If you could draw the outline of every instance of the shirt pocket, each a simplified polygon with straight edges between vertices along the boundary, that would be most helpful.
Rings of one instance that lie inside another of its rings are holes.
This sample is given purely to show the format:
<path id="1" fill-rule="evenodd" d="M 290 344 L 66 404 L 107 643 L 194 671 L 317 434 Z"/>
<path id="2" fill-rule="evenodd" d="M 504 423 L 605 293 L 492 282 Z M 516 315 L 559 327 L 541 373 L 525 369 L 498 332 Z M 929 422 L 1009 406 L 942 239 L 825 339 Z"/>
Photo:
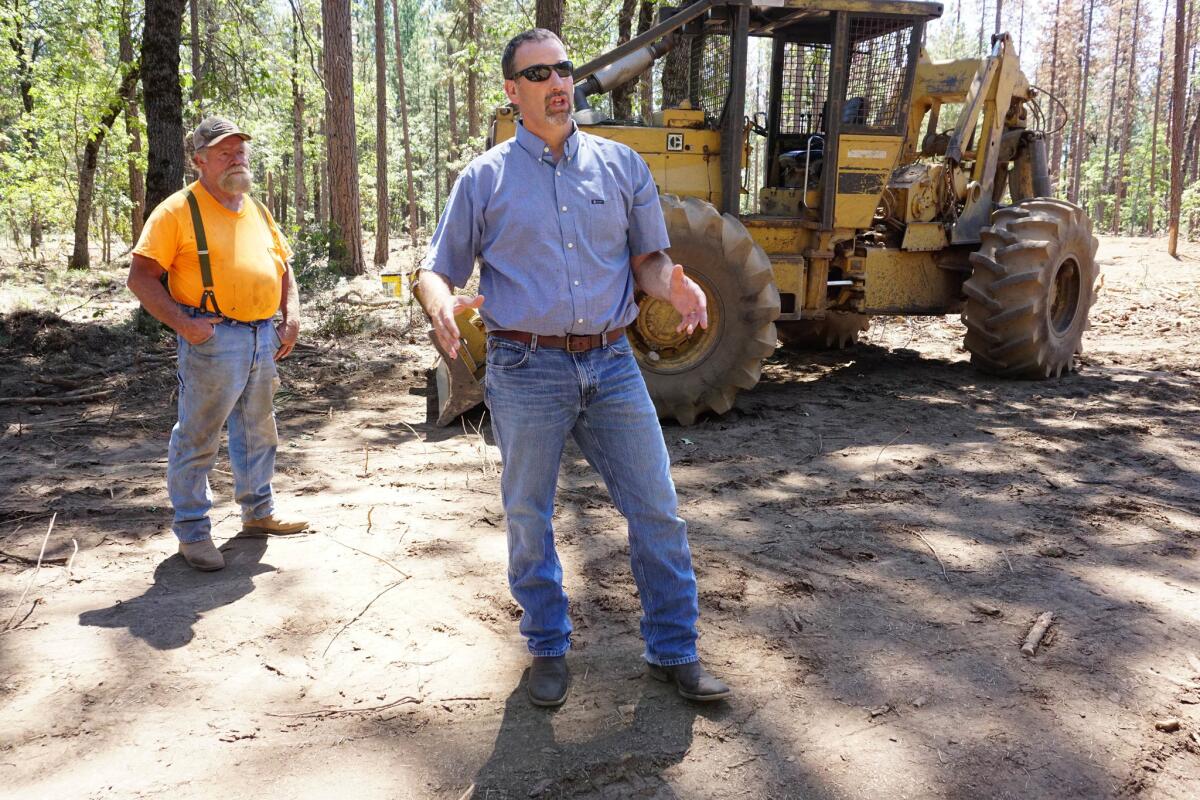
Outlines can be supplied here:
<path id="1" fill-rule="evenodd" d="M 623 196 L 614 188 L 604 187 L 585 192 L 583 201 L 585 221 L 584 228 L 588 236 L 588 245 L 602 258 L 622 259 L 627 258 L 628 242 L 628 216 Z"/>

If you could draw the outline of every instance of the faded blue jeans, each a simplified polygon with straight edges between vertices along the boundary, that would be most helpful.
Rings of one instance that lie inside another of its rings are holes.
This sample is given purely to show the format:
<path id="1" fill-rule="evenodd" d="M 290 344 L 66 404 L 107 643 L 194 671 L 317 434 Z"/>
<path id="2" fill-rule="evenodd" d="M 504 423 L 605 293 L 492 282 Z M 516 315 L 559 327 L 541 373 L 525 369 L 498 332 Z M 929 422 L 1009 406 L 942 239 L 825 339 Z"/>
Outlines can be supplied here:
<path id="1" fill-rule="evenodd" d="M 234 478 L 235 498 L 242 508 L 243 522 L 266 517 L 274 512 L 271 482 L 273 475 L 278 441 L 272 399 L 279 381 L 273 356 L 281 344 L 272 322 L 243 323 L 225 320 L 214 327 L 214 336 L 198 346 L 178 337 L 178 420 L 170 436 L 167 476 L 168 491 L 174 510 L 173 531 L 181 542 L 193 542 L 212 538 L 209 514 L 213 501 L 208 475 L 216 460 L 221 430 L 228 420 L 228 455 Z"/>
<path id="2" fill-rule="evenodd" d="M 671 666 L 696 661 L 697 593 L 684 521 L 677 516 L 677 501 L 662 431 L 637 364 L 626 338 L 583 353 L 525 345 L 494 336 L 488 338 L 486 401 L 492 417 L 492 428 L 504 462 L 500 489 L 507 520 L 510 590 L 524 611 L 520 629 L 533 656 L 560 656 L 569 649 L 572 630 L 551 520 L 561 459 L 568 434 L 602 477 L 615 504 L 628 522 L 631 567 L 643 608 L 640 626 L 645 645 L 644 659 L 653 664 Z"/>

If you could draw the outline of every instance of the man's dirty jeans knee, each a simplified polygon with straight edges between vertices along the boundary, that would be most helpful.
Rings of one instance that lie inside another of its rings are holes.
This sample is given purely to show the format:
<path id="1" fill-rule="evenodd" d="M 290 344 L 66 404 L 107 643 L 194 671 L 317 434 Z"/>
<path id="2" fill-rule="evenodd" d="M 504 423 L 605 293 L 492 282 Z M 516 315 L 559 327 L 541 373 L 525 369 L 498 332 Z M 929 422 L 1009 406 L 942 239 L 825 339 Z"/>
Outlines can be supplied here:
<path id="1" fill-rule="evenodd" d="M 248 324 L 216 324 L 212 338 L 196 346 L 179 337 L 178 352 L 179 403 L 178 420 L 171 433 L 168 456 L 168 490 L 174 509 L 173 531 L 181 542 L 194 542 L 212 537 L 209 513 L 213 503 L 208 474 L 216 460 L 222 427 L 228 419 L 228 454 L 234 478 L 234 497 L 241 506 L 243 521 L 265 517 L 274 512 L 271 485 L 278 442 L 272 400 L 279 379 L 273 357 L 280 344 L 271 322 Z"/>
<path id="2" fill-rule="evenodd" d="M 569 649 L 571 629 L 551 522 L 560 463 L 567 435 L 572 436 L 589 462 L 602 475 L 615 505 L 628 521 L 631 566 L 644 612 L 641 621 L 646 661 L 666 667 L 696 661 L 697 593 L 684 521 L 677 516 L 677 501 L 662 431 L 628 341 L 623 338 L 609 345 L 581 353 L 525 345 L 502 338 L 489 337 L 485 389 L 493 429 L 503 460 L 501 488 L 508 529 L 510 589 L 524 611 L 520 627 L 534 656 L 559 656 Z"/>

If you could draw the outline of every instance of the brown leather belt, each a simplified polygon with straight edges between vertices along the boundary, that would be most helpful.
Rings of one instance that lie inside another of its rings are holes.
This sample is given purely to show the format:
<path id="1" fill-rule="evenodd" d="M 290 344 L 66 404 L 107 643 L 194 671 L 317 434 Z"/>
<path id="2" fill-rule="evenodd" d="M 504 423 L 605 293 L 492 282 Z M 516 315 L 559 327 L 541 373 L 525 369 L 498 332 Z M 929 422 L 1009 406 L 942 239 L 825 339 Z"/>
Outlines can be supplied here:
<path id="1" fill-rule="evenodd" d="M 620 327 L 599 334 L 555 336 L 537 335 L 521 331 L 509 330 L 501 330 L 489 331 L 489 334 L 527 345 L 533 345 L 536 338 L 536 345 L 558 349 L 563 349 L 569 352 L 576 353 L 585 352 L 611 343 L 621 338 L 624 334 L 624 327 Z"/>

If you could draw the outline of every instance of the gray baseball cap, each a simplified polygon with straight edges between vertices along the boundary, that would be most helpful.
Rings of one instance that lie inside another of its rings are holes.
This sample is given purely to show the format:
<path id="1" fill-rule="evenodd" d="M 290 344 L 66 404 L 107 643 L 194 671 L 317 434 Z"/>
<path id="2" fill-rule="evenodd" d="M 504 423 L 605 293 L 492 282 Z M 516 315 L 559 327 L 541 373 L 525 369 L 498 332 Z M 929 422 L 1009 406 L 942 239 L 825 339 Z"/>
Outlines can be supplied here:
<path id="1" fill-rule="evenodd" d="M 228 120 L 217 116 L 212 116 L 203 120 L 196 128 L 192 136 L 194 149 L 197 151 L 215 144 L 229 136 L 236 136 L 247 142 L 252 139 L 250 135 L 240 130 L 235 124 Z"/>

